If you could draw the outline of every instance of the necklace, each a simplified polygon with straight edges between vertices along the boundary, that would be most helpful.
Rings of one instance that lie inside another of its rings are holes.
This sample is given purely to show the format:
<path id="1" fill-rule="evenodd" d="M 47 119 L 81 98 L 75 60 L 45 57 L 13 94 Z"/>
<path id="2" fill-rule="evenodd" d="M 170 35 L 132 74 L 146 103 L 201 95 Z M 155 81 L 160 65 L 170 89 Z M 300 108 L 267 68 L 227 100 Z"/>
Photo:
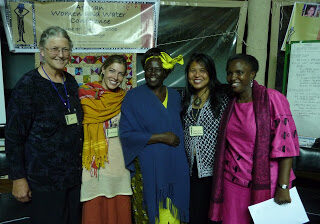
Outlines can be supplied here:
<path id="1" fill-rule="evenodd" d="M 201 112 L 201 108 L 198 109 L 192 108 L 191 115 L 195 123 L 198 119 L 198 117 L 200 110 Z M 195 114 L 193 110 L 196 110 L 196 112 Z"/>
<path id="2" fill-rule="evenodd" d="M 199 96 L 196 95 L 193 101 L 193 105 L 197 107 L 199 107 L 201 105 L 202 101 L 201 97 L 207 92 L 208 88 Z"/>

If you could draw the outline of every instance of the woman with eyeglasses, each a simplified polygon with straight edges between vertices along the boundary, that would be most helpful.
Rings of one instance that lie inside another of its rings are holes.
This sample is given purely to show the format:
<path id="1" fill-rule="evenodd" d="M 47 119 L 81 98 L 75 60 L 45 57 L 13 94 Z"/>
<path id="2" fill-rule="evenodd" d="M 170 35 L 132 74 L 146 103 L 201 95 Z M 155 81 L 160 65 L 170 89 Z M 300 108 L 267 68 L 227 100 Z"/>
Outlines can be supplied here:
<path id="1" fill-rule="evenodd" d="M 7 110 L 7 122 L 5 134 L 7 155 L 9 163 L 9 178 L 13 180 L 12 194 L 19 202 L 31 202 L 31 218 L 33 224 L 58 224 L 78 224 L 80 220 L 80 201 L 81 165 L 83 131 L 82 126 L 83 115 L 78 93 L 78 85 L 74 78 L 68 73 L 64 69 L 69 60 L 72 47 L 72 42 L 66 31 L 59 27 L 50 27 L 41 34 L 39 46 L 42 63 L 39 67 L 26 73 L 18 82 L 13 90 Z"/>
<path id="2" fill-rule="evenodd" d="M 121 105 L 126 93 L 127 92 L 120 87 L 127 72 L 127 62 L 123 55 L 111 55 L 105 61 L 101 67 L 101 72 L 102 82 L 97 82 L 87 83 L 79 88 L 79 95 L 84 113 L 84 119 L 83 123 L 84 127 L 83 166 L 81 192 L 81 201 L 83 202 L 82 219 L 82 224 L 131 224 L 131 197 L 132 193 L 130 181 L 130 173 L 125 167 L 122 150 L 118 133 L 118 129 L 121 113 L 120 114 Z"/>
<path id="3" fill-rule="evenodd" d="M 183 64 L 182 54 L 176 58 L 172 58 L 165 52 L 158 48 L 152 48 L 145 53 L 141 62 L 145 72 L 146 85 L 140 86 L 128 92 L 122 104 L 120 126 L 120 135 L 126 166 L 131 172 L 132 176 L 133 200 L 133 211 L 135 223 L 140 224 L 178 224 L 182 222 L 188 222 L 189 216 L 189 175 L 187 159 L 184 149 L 182 126 L 180 116 L 180 96 L 178 92 L 170 88 L 166 87 L 163 83 L 173 69 L 176 63 Z"/>

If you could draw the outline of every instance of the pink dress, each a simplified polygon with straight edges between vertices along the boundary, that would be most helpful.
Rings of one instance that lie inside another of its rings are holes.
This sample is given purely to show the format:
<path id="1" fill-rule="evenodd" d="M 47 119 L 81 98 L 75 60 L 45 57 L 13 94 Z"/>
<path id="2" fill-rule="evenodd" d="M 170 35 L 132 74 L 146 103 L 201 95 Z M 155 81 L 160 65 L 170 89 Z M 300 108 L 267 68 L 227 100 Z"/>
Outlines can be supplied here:
<path id="1" fill-rule="evenodd" d="M 251 195 L 250 186 L 252 178 L 253 156 L 256 134 L 256 124 L 252 101 L 248 103 L 235 103 L 234 109 L 227 126 L 227 131 L 226 138 L 228 143 L 225 154 L 224 177 L 224 200 L 220 214 L 213 211 L 212 221 L 219 221 L 222 217 L 223 224 L 249 224 L 251 219 L 248 208 L 250 204 L 250 199 Z M 278 162 L 277 158 L 299 156 L 298 138 L 290 138 L 291 133 L 296 135 L 294 122 L 289 109 L 289 105 L 285 97 L 281 94 L 272 89 L 268 89 L 269 99 L 270 99 L 271 133 L 274 136 L 271 143 L 270 162 L 270 171 L 271 193 L 270 198 L 274 197 L 278 176 Z M 290 184 L 295 177 L 291 169 L 290 180 Z"/>

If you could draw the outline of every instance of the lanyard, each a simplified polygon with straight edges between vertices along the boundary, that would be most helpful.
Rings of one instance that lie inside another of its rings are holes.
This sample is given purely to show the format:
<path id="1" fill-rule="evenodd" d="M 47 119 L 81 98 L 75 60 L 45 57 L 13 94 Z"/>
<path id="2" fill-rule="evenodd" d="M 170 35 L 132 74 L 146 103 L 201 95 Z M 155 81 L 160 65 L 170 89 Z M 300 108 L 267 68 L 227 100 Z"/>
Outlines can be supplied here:
<path id="1" fill-rule="evenodd" d="M 61 101 L 62 101 L 64 105 L 68 110 L 70 113 L 70 104 L 67 91 L 65 82 L 64 81 L 63 79 L 63 83 L 66 96 L 66 100 L 61 96 L 57 88 L 48 75 L 44 69 L 42 65 L 41 66 L 43 71 L 46 75 L 50 81 L 54 89 L 55 89 L 59 96 Z"/>

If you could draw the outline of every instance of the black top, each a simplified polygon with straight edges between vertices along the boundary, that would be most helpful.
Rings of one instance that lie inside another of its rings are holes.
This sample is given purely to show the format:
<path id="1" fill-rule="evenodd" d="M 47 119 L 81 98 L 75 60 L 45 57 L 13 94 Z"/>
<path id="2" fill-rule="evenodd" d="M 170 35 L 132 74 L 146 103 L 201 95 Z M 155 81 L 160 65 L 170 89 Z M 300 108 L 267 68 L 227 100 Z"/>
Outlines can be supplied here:
<path id="1" fill-rule="evenodd" d="M 7 110 L 7 123 L 5 133 L 5 146 L 9 163 L 9 178 L 14 180 L 25 177 L 32 189 L 47 191 L 61 190 L 81 183 L 81 160 L 83 131 L 82 126 L 83 114 L 78 94 L 78 85 L 75 80 L 70 74 L 65 72 L 66 82 L 65 80 L 66 87 L 69 97 L 71 112 L 77 114 L 78 124 L 66 125 L 65 115 L 67 110 L 49 80 L 42 77 L 36 69 L 29 72 L 22 77 L 16 85 L 12 93 Z M 61 96 L 66 100 L 66 96 L 63 84 L 55 83 L 56 86 Z"/>

